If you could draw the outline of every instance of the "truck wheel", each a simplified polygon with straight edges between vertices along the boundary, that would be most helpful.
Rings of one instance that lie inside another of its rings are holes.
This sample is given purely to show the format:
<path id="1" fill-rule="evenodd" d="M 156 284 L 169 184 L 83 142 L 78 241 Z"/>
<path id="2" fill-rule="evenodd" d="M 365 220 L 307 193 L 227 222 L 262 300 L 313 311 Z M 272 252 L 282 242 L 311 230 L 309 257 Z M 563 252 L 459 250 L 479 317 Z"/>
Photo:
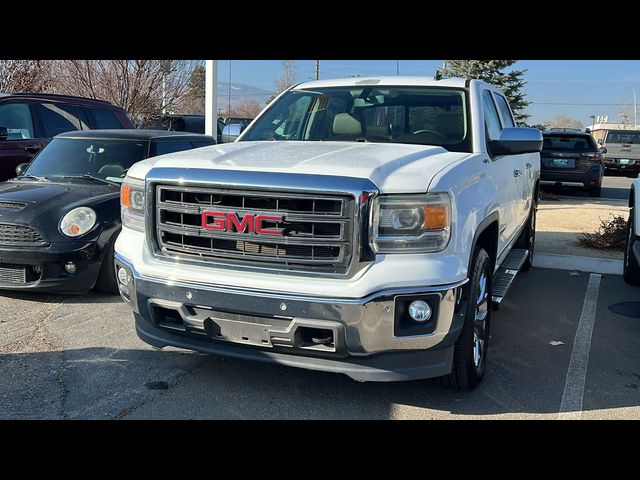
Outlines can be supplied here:
<path id="1" fill-rule="evenodd" d="M 634 229 L 634 209 L 632 208 L 629 213 L 629 219 L 627 223 L 627 232 L 625 246 L 625 250 L 623 272 L 623 278 L 628 284 L 635 285 L 640 285 L 640 267 L 636 258 L 633 252 L 633 247 L 636 240 Z"/>
<path id="2" fill-rule="evenodd" d="M 111 241 L 106 251 L 99 273 L 98 278 L 96 282 L 95 289 L 100 292 L 108 294 L 117 295 L 119 292 L 116 275 L 114 259 L 115 251 L 115 241 Z"/>
<path id="3" fill-rule="evenodd" d="M 478 248 L 475 253 L 469 282 L 465 288 L 466 302 L 464 324 L 460 335 L 454 347 L 454 355 L 452 371 L 448 376 L 441 378 L 442 384 L 455 389 L 469 391 L 475 388 L 481 381 L 485 373 L 486 357 L 490 334 L 492 278 L 492 263 L 490 257 L 484 249 Z"/>
<path id="4" fill-rule="evenodd" d="M 528 220 L 524 228 L 515 244 L 516 248 L 524 249 L 529 251 L 529 255 L 522 266 L 520 271 L 524 272 L 529 271 L 532 265 L 535 246 L 536 220 L 537 212 L 537 204 L 533 204 Z"/>

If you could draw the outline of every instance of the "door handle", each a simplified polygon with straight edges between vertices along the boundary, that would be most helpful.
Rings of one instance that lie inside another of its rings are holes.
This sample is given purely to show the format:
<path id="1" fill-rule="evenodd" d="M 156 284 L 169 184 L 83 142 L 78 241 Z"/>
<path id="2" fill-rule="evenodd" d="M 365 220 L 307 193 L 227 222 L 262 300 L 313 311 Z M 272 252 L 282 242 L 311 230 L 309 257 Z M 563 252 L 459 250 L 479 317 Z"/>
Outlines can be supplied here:
<path id="1" fill-rule="evenodd" d="M 31 153 L 35 153 L 39 151 L 42 147 L 40 146 L 28 146 L 24 148 L 24 150 Z"/>
<path id="2" fill-rule="evenodd" d="M 513 171 L 513 175 L 514 177 L 518 177 L 522 176 L 522 171 L 517 169 Z"/>
<path id="3" fill-rule="evenodd" d="M 530 163 L 526 163 L 526 169 L 530 169 L 532 168 L 532 164 Z"/>

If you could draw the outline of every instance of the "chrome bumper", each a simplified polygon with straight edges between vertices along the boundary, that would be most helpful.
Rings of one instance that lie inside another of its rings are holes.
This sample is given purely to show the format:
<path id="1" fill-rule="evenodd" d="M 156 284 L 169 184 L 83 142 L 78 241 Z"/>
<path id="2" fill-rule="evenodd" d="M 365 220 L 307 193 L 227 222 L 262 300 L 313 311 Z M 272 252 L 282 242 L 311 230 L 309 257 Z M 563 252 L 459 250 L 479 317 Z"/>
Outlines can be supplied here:
<path id="1" fill-rule="evenodd" d="M 422 365 L 420 374 L 390 379 L 418 378 L 445 374 L 449 372 L 452 349 L 462 327 L 462 313 L 457 313 L 462 282 L 448 285 L 381 292 L 359 299 L 305 297 L 275 292 L 254 291 L 215 285 L 193 285 L 142 276 L 126 259 L 116 253 L 116 265 L 129 271 L 130 281 L 121 292 L 124 299 L 130 303 L 136 315 L 138 332 L 142 338 L 157 346 L 172 345 L 213 353 L 229 354 L 215 349 L 213 345 L 224 345 L 224 349 L 234 346 L 246 350 L 258 350 L 261 355 L 274 358 L 281 354 L 290 359 L 299 356 L 311 356 L 341 363 L 360 360 L 379 354 L 410 352 L 418 353 L 430 349 L 443 351 L 437 368 L 426 373 L 430 365 Z M 404 298 L 424 297 L 435 306 L 432 332 L 421 334 L 408 334 L 399 330 L 396 307 Z M 305 329 L 330 331 L 333 339 L 331 345 L 317 345 L 304 340 L 299 333 Z M 339 371 L 311 362 L 306 368 Z M 284 359 L 278 363 L 294 364 L 300 361 Z M 371 379 L 367 375 L 359 377 L 343 372 L 357 379 Z M 406 357 L 401 362 L 407 364 Z"/>

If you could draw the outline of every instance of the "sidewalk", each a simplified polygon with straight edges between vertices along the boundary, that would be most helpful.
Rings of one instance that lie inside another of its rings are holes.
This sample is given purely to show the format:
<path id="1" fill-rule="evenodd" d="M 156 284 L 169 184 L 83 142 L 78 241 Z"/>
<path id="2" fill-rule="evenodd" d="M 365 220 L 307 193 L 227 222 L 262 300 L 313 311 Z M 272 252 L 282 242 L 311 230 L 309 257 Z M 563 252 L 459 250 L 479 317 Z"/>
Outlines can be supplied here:
<path id="1" fill-rule="evenodd" d="M 624 255 L 622 251 L 597 250 L 580 246 L 576 243 L 580 233 L 594 233 L 600 225 L 600 219 L 608 219 L 611 213 L 622 215 L 628 219 L 628 201 L 624 200 L 589 198 L 558 197 L 558 200 L 542 200 L 539 204 L 536 229 L 536 254 L 541 253 L 622 260 Z"/>

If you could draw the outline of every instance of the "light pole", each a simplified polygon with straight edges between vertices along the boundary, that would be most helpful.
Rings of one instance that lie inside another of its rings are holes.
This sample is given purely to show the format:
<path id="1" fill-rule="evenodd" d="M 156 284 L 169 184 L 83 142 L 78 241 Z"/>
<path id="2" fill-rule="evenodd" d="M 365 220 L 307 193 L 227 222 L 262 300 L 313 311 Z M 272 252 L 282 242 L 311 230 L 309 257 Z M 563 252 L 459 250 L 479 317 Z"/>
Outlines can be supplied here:
<path id="1" fill-rule="evenodd" d="M 592 119 L 592 126 L 591 131 L 593 132 L 595 125 L 595 123 L 596 115 L 592 115 L 588 116 Z"/>
<path id="2" fill-rule="evenodd" d="M 396 75 L 399 76 L 399 60 L 396 60 Z"/>
<path id="3" fill-rule="evenodd" d="M 637 100 L 635 88 L 633 88 L 634 107 L 634 129 L 638 128 L 637 127 Z"/>

